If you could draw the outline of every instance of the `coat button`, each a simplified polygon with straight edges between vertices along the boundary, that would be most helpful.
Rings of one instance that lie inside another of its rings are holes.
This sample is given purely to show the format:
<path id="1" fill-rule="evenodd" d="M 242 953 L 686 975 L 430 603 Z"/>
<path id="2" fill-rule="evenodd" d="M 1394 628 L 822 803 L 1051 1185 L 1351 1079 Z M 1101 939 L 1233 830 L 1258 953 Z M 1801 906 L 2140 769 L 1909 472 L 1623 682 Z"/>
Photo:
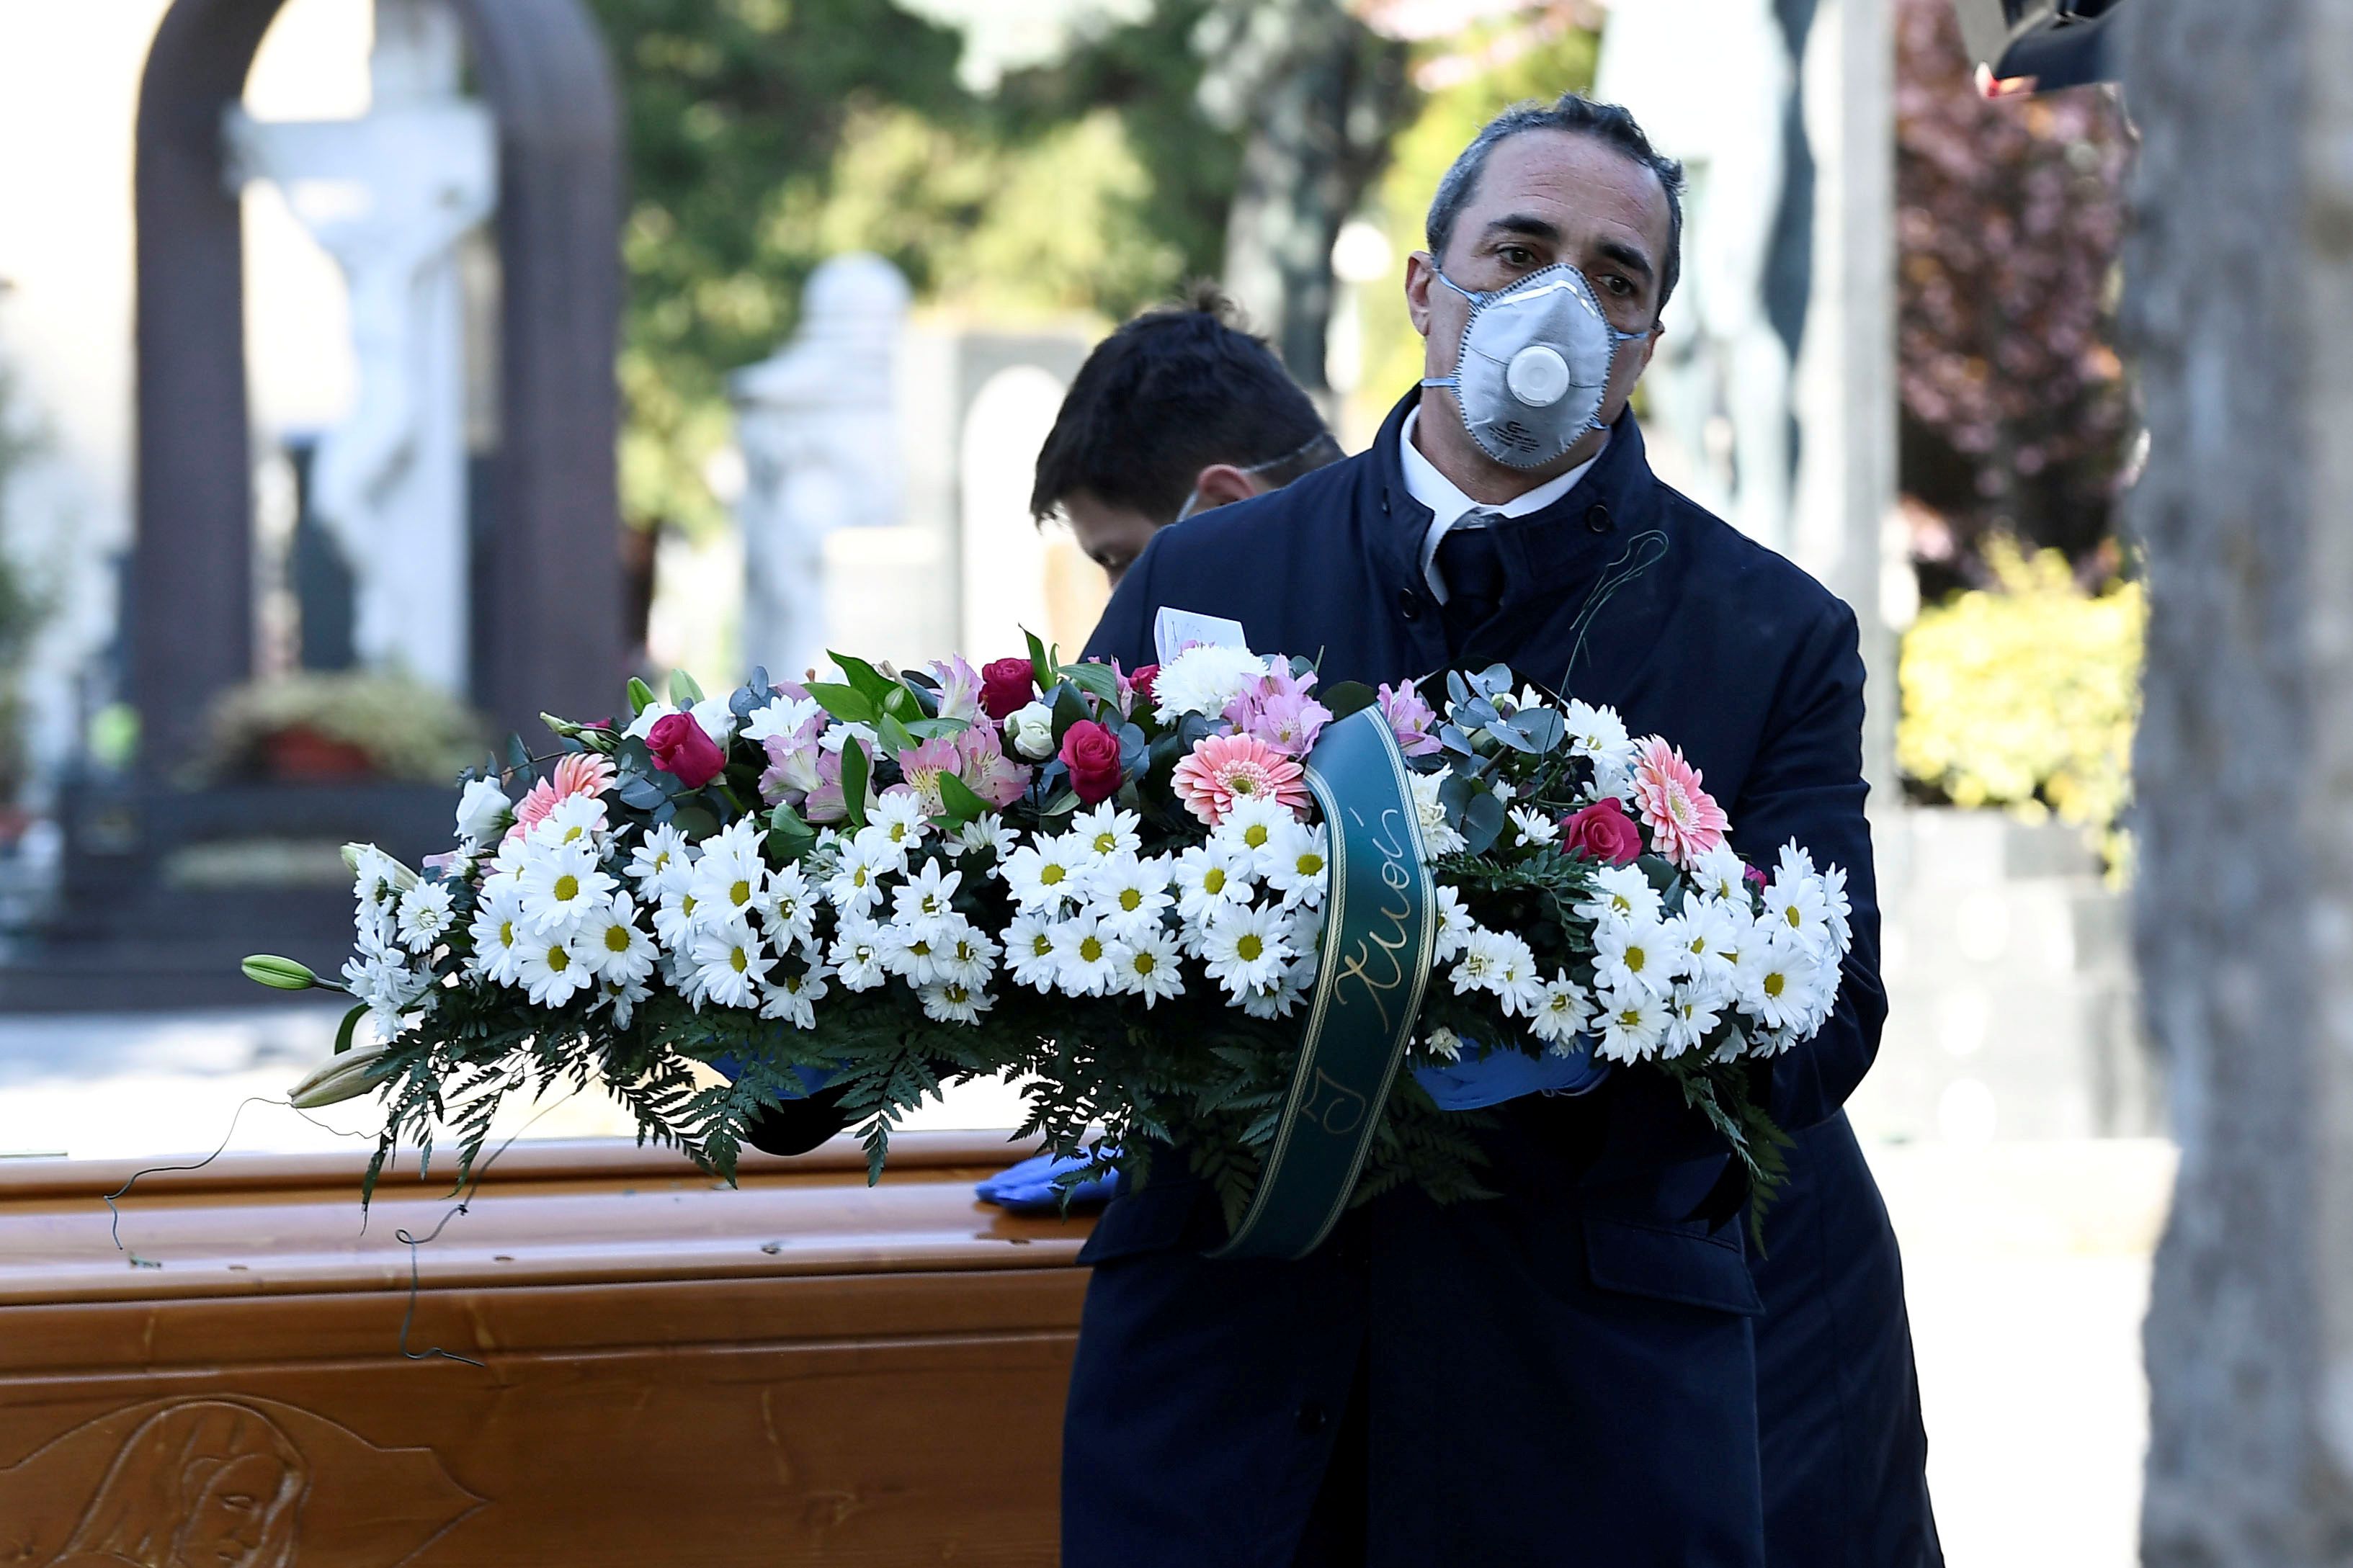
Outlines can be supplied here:
<path id="1" fill-rule="evenodd" d="M 1329 1415 L 1325 1406 L 1318 1402 L 1311 1400 L 1301 1405 L 1295 1414 L 1296 1426 L 1302 1434 L 1311 1436 L 1321 1432 L 1328 1425 Z"/>
<path id="2" fill-rule="evenodd" d="M 1412 589 L 1399 589 L 1397 601 L 1399 615 L 1409 622 L 1419 619 L 1422 613 L 1423 607 L 1421 596 Z"/>
<path id="3" fill-rule="evenodd" d="M 1606 505 L 1598 503 L 1588 508 L 1583 522 L 1589 532 L 1599 534 L 1609 531 L 1612 526 L 1609 511 Z"/>

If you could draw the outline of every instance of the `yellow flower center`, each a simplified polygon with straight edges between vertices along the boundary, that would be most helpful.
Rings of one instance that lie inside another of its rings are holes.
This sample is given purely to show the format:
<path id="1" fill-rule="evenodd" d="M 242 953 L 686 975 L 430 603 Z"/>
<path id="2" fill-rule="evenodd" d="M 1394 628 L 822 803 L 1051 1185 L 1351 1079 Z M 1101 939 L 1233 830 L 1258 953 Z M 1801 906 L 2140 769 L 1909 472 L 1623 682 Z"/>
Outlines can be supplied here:
<path id="1" fill-rule="evenodd" d="M 1058 885 L 1064 880 L 1066 874 L 1065 868 L 1058 864 L 1048 863 L 1042 867 L 1039 873 L 1039 881 L 1041 885 L 1050 887 Z"/>
<path id="2" fill-rule="evenodd" d="M 1114 852 L 1117 847 L 1117 837 L 1115 831 L 1105 831 L 1097 835 L 1093 841 L 1093 847 L 1096 853 L 1103 855 L 1109 855 Z"/>
<path id="3" fill-rule="evenodd" d="M 1763 990 L 1767 996 L 1777 999 L 1782 994 L 1785 985 L 1785 978 L 1779 972 L 1767 974 L 1763 984 Z"/>
<path id="4" fill-rule="evenodd" d="M 1212 866 L 1205 871 L 1202 881 L 1203 891 L 1212 895 L 1220 894 L 1224 889 L 1226 883 L 1226 874 L 1222 868 Z"/>
<path id="5" fill-rule="evenodd" d="M 741 973 L 748 971 L 748 955 L 744 948 L 739 946 L 732 949 L 729 955 L 730 965 L 736 973 Z"/>
<path id="6" fill-rule="evenodd" d="M 1099 937 L 1090 935 L 1080 940 L 1079 951 L 1082 960 L 1090 963 L 1097 962 L 1103 956 L 1104 947 Z"/>
<path id="7" fill-rule="evenodd" d="M 1319 876 L 1324 872 L 1325 862 L 1320 854 L 1310 852 L 1302 855 L 1297 858 L 1295 869 L 1300 876 L 1312 878 Z"/>
<path id="8" fill-rule="evenodd" d="M 1156 971 L 1156 956 L 1148 951 L 1140 951 L 1134 956 L 1133 966 L 1136 974 L 1148 976 Z"/>
<path id="9" fill-rule="evenodd" d="M 610 952 L 620 953 L 626 952 L 631 945 L 631 928 L 617 923 L 608 927 L 606 936 L 606 945 Z"/>
<path id="10" fill-rule="evenodd" d="M 566 873 L 556 879 L 553 889 L 554 897 L 560 901 L 570 901 L 579 895 L 580 886 L 577 877 Z"/>
<path id="11" fill-rule="evenodd" d="M 680 910 L 682 915 L 691 915 L 696 908 L 697 900 L 691 894 L 681 895 Z"/>
<path id="12" fill-rule="evenodd" d="M 1793 904 L 1787 907 L 1785 910 L 1785 917 L 1788 925 L 1794 929 L 1802 927 L 1802 914 L 1799 907 Z"/>
<path id="13" fill-rule="evenodd" d="M 518 940 L 515 922 L 511 920 L 501 922 L 498 934 L 498 943 L 502 947 L 512 947 Z"/>
<path id="14" fill-rule="evenodd" d="M 740 879 L 731 885 L 729 894 L 731 902 L 739 908 L 748 903 L 752 894 L 751 882 L 747 879 Z"/>
<path id="15" fill-rule="evenodd" d="M 1121 908 L 1127 912 L 1134 912 L 1140 909 L 1143 896 L 1140 889 L 1132 888 L 1122 889 L 1117 897 Z"/>
<path id="16" fill-rule="evenodd" d="M 1256 933 L 1247 933 L 1239 939 L 1236 945 L 1237 954 L 1246 962 L 1256 962 L 1263 953 L 1263 942 Z"/>
<path id="17" fill-rule="evenodd" d="M 1050 955 L 1052 950 L 1052 941 L 1050 935 L 1042 931 L 1032 938 L 1033 956 L 1042 958 Z"/>
<path id="18" fill-rule="evenodd" d="M 546 961 L 551 971 L 560 973 L 567 970 L 571 962 L 568 952 L 561 946 L 552 946 L 547 951 Z"/>
<path id="19" fill-rule="evenodd" d="M 1644 969 L 1646 963 L 1646 952 L 1641 946 L 1630 946 L 1625 950 L 1624 958 L 1625 965 L 1630 973 L 1640 973 Z"/>
<path id="20" fill-rule="evenodd" d="M 1263 847 L 1269 839 L 1269 829 L 1264 823 L 1254 823 L 1244 829 L 1242 836 L 1243 841 L 1253 848 Z M 1238 785 L 1237 793 L 1249 793 Z"/>

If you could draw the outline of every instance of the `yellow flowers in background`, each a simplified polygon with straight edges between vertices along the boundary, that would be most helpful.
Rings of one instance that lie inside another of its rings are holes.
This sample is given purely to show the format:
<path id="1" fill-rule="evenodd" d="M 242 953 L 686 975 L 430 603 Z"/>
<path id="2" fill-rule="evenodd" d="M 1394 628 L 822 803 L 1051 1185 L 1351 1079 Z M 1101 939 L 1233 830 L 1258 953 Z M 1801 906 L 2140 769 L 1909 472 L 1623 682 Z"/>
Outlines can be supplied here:
<path id="1" fill-rule="evenodd" d="M 2063 556 L 2049 550 L 2029 557 L 2011 541 L 1996 540 L 1985 551 L 1999 586 L 1966 592 L 1922 613 L 1904 641 L 1899 673 L 1903 701 L 1897 734 L 1897 763 L 1906 778 L 1962 807 L 2002 806 L 2035 819 L 2050 814 L 2107 838 L 2112 859 L 2122 847 L 2115 840 L 2116 823 L 2129 797 L 2132 736 L 2138 711 L 2146 607 L 2141 584 L 2121 581 L 2094 595 L 2079 588 Z"/>

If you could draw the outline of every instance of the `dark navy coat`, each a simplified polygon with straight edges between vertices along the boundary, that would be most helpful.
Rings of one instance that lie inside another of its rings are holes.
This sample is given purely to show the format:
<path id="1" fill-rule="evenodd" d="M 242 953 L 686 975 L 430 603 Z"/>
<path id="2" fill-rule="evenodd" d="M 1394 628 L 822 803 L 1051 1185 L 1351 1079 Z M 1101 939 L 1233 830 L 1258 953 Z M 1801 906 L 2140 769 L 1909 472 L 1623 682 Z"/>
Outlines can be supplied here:
<path id="1" fill-rule="evenodd" d="M 1132 667 L 1151 661 L 1154 613 L 1165 605 L 1240 621 L 1255 649 L 1319 658 L 1324 679 L 1377 682 L 1498 660 L 1679 743 L 1732 816 L 1737 847 L 1762 859 L 1791 837 L 1848 871 L 1854 940 L 1834 1018 L 1773 1070 L 1772 1111 L 1800 1136 L 1789 1193 L 1767 1218 L 1767 1260 L 1748 1258 L 1738 1225 L 1694 1219 L 1727 1157 L 1656 1076 L 1621 1072 L 1587 1099 L 1512 1101 L 1488 1144 L 1499 1199 L 1445 1207 L 1404 1191 L 1356 1208 L 1318 1254 L 1296 1263 L 1207 1261 L 1219 1223 L 1203 1191 L 1167 1171 L 1107 1208 L 1083 1258 L 1093 1266 L 1071 1387 L 1064 1450 L 1064 1561 L 1130 1568 L 1293 1564 L 1342 1426 L 1366 1466 L 1366 1563 L 1379 1565 L 1587 1563 L 1625 1568 L 1900 1568 L 1939 1562 L 1922 1474 L 1925 1455 L 1894 1240 L 1841 1106 L 1873 1061 L 1885 1009 L 1860 751 L 1863 675 L 1853 614 L 1810 576 L 1655 480 L 1630 413 L 1592 469 L 1554 506 L 1493 526 L 1513 581 L 1494 616 L 1452 648 L 1417 563 L 1430 514 L 1406 490 L 1396 447 L 1408 399 L 1366 453 L 1160 532 L 1119 587 L 1088 649 Z"/>

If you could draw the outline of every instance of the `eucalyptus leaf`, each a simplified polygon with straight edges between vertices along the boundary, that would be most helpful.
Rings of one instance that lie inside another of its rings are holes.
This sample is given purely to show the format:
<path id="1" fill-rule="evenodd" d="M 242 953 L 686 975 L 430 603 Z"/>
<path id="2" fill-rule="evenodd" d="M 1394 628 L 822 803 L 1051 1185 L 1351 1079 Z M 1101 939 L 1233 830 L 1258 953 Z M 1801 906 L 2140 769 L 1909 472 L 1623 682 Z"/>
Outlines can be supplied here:
<path id="1" fill-rule="evenodd" d="M 1472 797 L 1465 810 L 1461 830 L 1466 839 L 1465 853 L 1475 856 L 1484 854 L 1495 842 L 1504 822 L 1505 811 L 1501 799 L 1491 793 L 1482 793 Z"/>
<path id="2" fill-rule="evenodd" d="M 1559 711 L 1547 708 L 1522 709 L 1514 717 L 1519 731 L 1538 755 L 1547 754 L 1557 748 L 1566 738 L 1566 722 Z"/>
<path id="3" fill-rule="evenodd" d="M 1064 788 L 1050 799 L 1039 809 L 1041 816 L 1064 816 L 1075 811 L 1082 802 L 1074 789 Z"/>
<path id="4" fill-rule="evenodd" d="M 1537 749 L 1524 733 L 1515 717 L 1509 718 L 1499 716 L 1483 725 L 1486 732 L 1503 745 L 1528 754 L 1536 754 Z"/>
<path id="5" fill-rule="evenodd" d="M 1472 700 L 1472 695 L 1471 688 L 1461 672 L 1455 670 L 1449 670 L 1446 675 L 1446 689 L 1450 705 L 1467 703 Z"/>
<path id="6" fill-rule="evenodd" d="M 511 734 L 507 742 L 507 754 L 509 766 L 511 770 L 527 778 L 534 776 L 530 752 L 519 734 Z"/>

